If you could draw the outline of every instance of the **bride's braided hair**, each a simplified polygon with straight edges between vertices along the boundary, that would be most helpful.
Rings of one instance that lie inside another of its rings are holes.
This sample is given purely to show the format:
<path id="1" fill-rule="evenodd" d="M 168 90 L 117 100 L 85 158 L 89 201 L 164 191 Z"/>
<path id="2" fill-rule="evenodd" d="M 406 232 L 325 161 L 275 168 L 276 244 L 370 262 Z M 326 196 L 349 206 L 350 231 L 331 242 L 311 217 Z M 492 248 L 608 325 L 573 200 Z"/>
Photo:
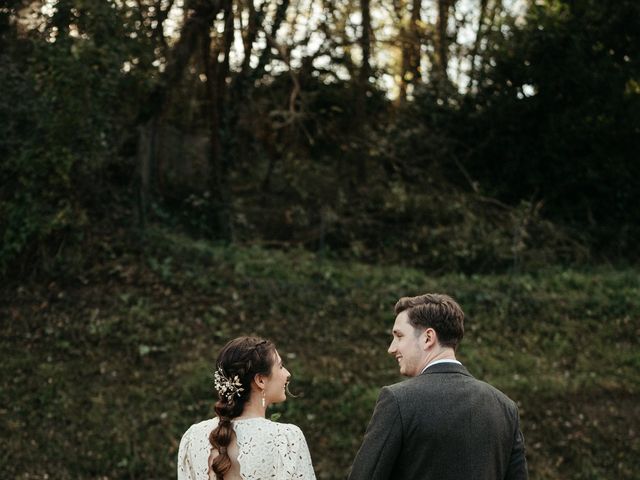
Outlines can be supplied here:
<path id="1" fill-rule="evenodd" d="M 221 480 L 231 467 L 231 460 L 228 454 L 227 449 L 233 438 L 234 432 L 231 425 L 231 419 L 240 416 L 251 393 L 251 382 L 256 374 L 269 375 L 276 358 L 275 351 L 275 346 L 271 341 L 256 337 L 240 337 L 228 342 L 222 349 L 217 359 L 216 366 L 217 371 L 221 371 L 227 379 L 233 379 L 237 376 L 240 382 L 240 388 L 237 394 L 230 395 L 219 392 L 219 399 L 215 405 L 215 411 L 219 420 L 217 427 L 210 433 L 209 440 L 213 448 L 219 453 L 213 460 L 211 467 L 217 478 Z"/>

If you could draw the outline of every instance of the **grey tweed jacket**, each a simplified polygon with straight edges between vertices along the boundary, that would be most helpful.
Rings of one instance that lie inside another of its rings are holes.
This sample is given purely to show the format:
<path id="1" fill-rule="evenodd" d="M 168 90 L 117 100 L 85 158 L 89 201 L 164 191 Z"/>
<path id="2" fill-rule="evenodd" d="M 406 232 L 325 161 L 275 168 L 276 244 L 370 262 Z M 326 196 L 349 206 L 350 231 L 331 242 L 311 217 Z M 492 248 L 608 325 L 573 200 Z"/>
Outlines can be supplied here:
<path id="1" fill-rule="evenodd" d="M 442 363 L 429 367 L 423 374 L 397 384 L 382 388 L 373 414 L 349 475 L 349 480 L 522 480 L 528 478 L 523 436 L 520 430 L 518 410 L 514 402 L 494 387 L 473 377 L 463 366 L 453 363 Z"/>

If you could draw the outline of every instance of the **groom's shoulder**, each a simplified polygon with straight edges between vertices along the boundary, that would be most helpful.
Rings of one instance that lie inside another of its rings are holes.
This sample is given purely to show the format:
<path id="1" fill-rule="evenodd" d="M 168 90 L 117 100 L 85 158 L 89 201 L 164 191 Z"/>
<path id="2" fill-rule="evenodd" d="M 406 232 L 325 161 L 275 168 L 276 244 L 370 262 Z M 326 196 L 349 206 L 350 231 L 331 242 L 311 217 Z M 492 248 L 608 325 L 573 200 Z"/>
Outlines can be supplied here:
<path id="1" fill-rule="evenodd" d="M 418 390 L 422 390 L 425 379 L 418 376 L 403 380 L 399 382 L 383 387 L 383 389 L 387 389 L 391 394 L 398 399 L 401 399 L 407 396 L 411 396 L 413 394 Z"/>
<path id="2" fill-rule="evenodd" d="M 481 380 L 477 380 L 478 385 L 486 392 L 497 400 L 501 403 L 513 409 L 517 409 L 517 403 L 509 397 L 503 392 L 496 387 L 487 382 Z"/>
<path id="3" fill-rule="evenodd" d="M 422 394 L 443 390 L 450 388 L 456 388 L 456 382 L 446 381 L 452 378 L 451 376 L 433 375 L 423 373 L 421 374 L 384 387 L 387 389 L 399 400 L 405 397 L 410 397 L 414 395 L 418 392 Z M 465 371 L 464 382 L 470 384 L 475 385 L 475 388 L 486 388 L 494 391 L 496 395 L 501 394 L 501 392 L 489 384 L 478 380 Z M 458 376 L 455 376 L 456 380 Z"/>

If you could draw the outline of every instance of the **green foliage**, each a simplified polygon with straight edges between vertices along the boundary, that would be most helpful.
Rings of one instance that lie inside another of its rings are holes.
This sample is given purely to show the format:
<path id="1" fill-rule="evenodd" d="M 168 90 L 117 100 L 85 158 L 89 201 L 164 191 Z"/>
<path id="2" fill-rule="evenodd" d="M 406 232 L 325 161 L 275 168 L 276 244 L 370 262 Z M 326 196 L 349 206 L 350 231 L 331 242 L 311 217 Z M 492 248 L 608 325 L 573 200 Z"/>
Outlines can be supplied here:
<path id="1" fill-rule="evenodd" d="M 3 64 L 1 84 L 5 86 L 2 90 L 0 101 L 0 116 L 9 133 L 0 146 L 3 159 L 0 169 L 1 176 L 5 179 L 0 200 L 0 212 L 6 221 L 1 223 L 2 249 L 0 253 L 0 271 L 4 271 L 10 263 L 25 249 L 63 231 L 68 227 L 82 224 L 82 213 L 78 211 L 72 193 L 71 175 L 76 166 L 77 158 L 66 143 L 62 144 L 60 140 L 71 134 L 65 109 L 56 108 L 56 102 L 60 95 L 65 95 L 65 85 L 69 72 L 61 65 L 61 71 L 46 67 L 37 72 L 21 71 L 22 65 L 18 64 L 6 55 L 1 56 Z M 55 64 L 55 50 L 32 53 L 47 58 L 51 55 L 51 62 Z M 16 105 L 16 97 L 21 99 Z"/>
<path id="2" fill-rule="evenodd" d="M 472 154 L 473 148 L 465 143 L 473 139 L 459 139 L 464 112 L 462 95 L 452 95 L 447 104 L 432 89 L 424 88 L 417 92 L 415 101 L 402 108 L 386 133 L 387 139 L 379 159 L 392 171 L 388 181 L 369 188 L 365 215 L 359 222 L 356 218 L 341 233 L 378 261 L 390 261 L 423 267 L 433 271 L 488 272 L 537 268 L 547 264 L 584 262 L 589 257 L 588 248 L 561 226 L 544 219 L 543 202 L 522 198 L 513 203 L 504 203 L 486 194 L 481 184 L 469 174 L 461 160 Z"/>
<path id="3" fill-rule="evenodd" d="M 208 238 L 219 237 L 227 217 L 219 212 L 229 209 L 234 239 L 241 244 L 254 243 L 319 250 L 339 258 L 401 263 L 437 271 L 490 272 L 525 269 L 556 262 L 576 264 L 596 259 L 637 260 L 638 227 L 634 216 L 640 188 L 636 156 L 639 124 L 637 2 L 560 1 L 531 2 L 523 19 L 499 14 L 481 42 L 471 90 L 462 94 L 452 82 L 416 83 L 413 95 L 398 107 L 373 83 L 363 92 L 349 51 L 296 59 L 294 70 L 286 71 L 267 52 L 255 70 L 242 71 L 232 64 L 216 108 L 208 109 L 207 85 L 195 30 L 172 48 L 162 32 L 167 3 L 90 0 L 60 0 L 38 18 L 38 29 L 17 20 L 23 1 L 10 2 L 1 12 L 0 97 L 0 178 L 0 273 L 17 275 L 53 265 L 115 209 L 116 199 L 127 197 L 129 216 L 138 202 L 140 217 Z M 220 114 L 220 172 L 214 174 L 209 126 L 211 110 Z M 134 161 L 148 158 L 151 189 L 137 198 L 131 191 L 142 182 Z M 343 26 L 333 25 L 326 31 L 342 35 Z M 463 56 L 461 45 L 452 45 L 451 51 Z"/>
<path id="4" fill-rule="evenodd" d="M 635 240 L 638 235 L 635 207 L 640 200 L 640 165 L 635 159 L 639 145 L 640 97 L 631 87 L 640 75 L 639 5 L 634 1 L 606 2 L 590 1 L 574 2 L 555 0 L 544 2 L 531 2 L 524 25 L 516 22 L 505 24 L 502 30 L 510 33 L 491 37 L 494 48 L 487 53 L 486 62 L 494 65 L 485 75 L 476 94 L 467 98 L 460 115 L 467 120 L 453 136 L 462 140 L 470 155 L 460 156 L 473 177 L 478 180 L 487 193 L 510 203 L 526 198 L 543 201 L 545 217 L 587 234 L 596 251 L 611 255 L 636 255 Z"/>
<path id="5" fill-rule="evenodd" d="M 108 2 L 59 2 L 55 14 L 44 21 L 42 31 L 31 31 L 28 36 L 5 37 L 7 48 L 0 55 L 0 123 L 5 134 L 0 139 L 0 177 L 4 180 L 0 197 L 0 237 L 2 241 L 0 252 L 0 275 L 11 267 L 25 270 L 40 266 L 49 258 L 56 256 L 62 245 L 77 241 L 89 221 L 89 206 L 100 204 L 99 198 L 105 190 L 105 167 L 120 147 L 127 122 L 136 111 L 120 100 L 121 91 L 134 88 L 135 82 L 121 71 L 123 63 L 136 49 L 129 49 L 127 40 L 117 36 L 124 34 L 119 11 Z M 71 28 L 77 33 L 71 37 Z"/>
<path id="6" fill-rule="evenodd" d="M 362 438 L 380 386 L 400 380 L 395 363 L 386 353 L 393 316 L 392 307 L 398 297 L 428 291 L 447 291 L 459 300 L 467 313 L 466 334 L 458 355 L 474 375 L 504 389 L 520 406 L 532 479 L 635 478 L 640 452 L 638 445 L 638 320 L 640 313 L 640 276 L 636 270 L 593 269 L 586 271 L 551 269 L 523 275 L 427 275 L 419 270 L 397 267 L 374 267 L 354 262 L 333 262 L 301 250 L 287 253 L 256 248 L 222 247 L 155 229 L 146 237 L 144 253 L 122 249 L 116 238 L 109 242 L 121 254 L 98 256 L 82 279 L 62 278 L 49 282 L 29 282 L 0 291 L 0 315 L 9 320 L 1 325 L 0 353 L 5 360 L 0 368 L 0 427 L 6 433 L 0 469 L 12 479 L 47 475 L 57 478 L 131 477 L 174 478 L 178 439 L 190 424 L 212 415 L 211 368 L 219 347 L 234 336 L 253 333 L 273 338 L 293 374 L 292 391 L 298 396 L 273 409 L 280 421 L 296 423 L 305 431 L 319 478 L 343 479 Z"/>
<path id="7" fill-rule="evenodd" d="M 533 479 L 633 478 L 640 468 L 638 440 L 638 328 L 640 288 L 637 269 L 615 271 L 599 268 L 564 270 L 549 264 L 581 264 L 599 257 L 637 260 L 638 149 L 639 109 L 638 1 L 531 1 L 523 22 L 500 14 L 478 54 L 484 58 L 469 93 L 456 92 L 453 84 L 422 84 L 400 108 L 374 87 L 368 88 L 364 122 L 354 100 L 365 92 L 343 73 L 358 74 L 345 43 L 303 60 L 289 73 L 279 57 L 235 84 L 240 72 L 230 71 L 228 96 L 213 107 L 221 112 L 220 137 L 230 190 L 236 245 L 223 246 L 179 235 L 180 228 L 210 239 L 219 233 L 213 220 L 221 199 L 210 187 L 209 121 L 199 39 L 167 45 L 161 27 L 167 1 L 59 0 L 30 27 L 16 19 L 26 1 L 13 0 L 0 7 L 0 272 L 14 277 L 0 289 L 0 427 L 3 437 L 0 471 L 11 478 L 173 478 L 177 441 L 189 424 L 211 414 L 210 367 L 218 348 L 231 337 L 254 332 L 275 339 L 293 372 L 295 398 L 273 409 L 282 421 L 298 423 L 307 435 L 319 478 L 343 478 L 357 448 L 380 386 L 399 380 L 394 363 L 385 354 L 394 302 L 402 295 L 445 290 L 460 300 L 467 312 L 467 333 L 460 355 L 476 376 L 493 382 L 520 403 Z M 128 195 L 123 216 L 132 217 L 132 187 L 140 176 L 131 162 L 144 150 L 136 142 L 138 125 L 159 111 L 157 135 L 168 125 L 178 138 L 163 158 L 174 170 L 158 161 L 150 227 L 139 233 L 111 217 Z M 185 63 L 182 81 L 163 78 L 174 90 L 151 96 L 161 68 L 175 66 L 169 51 Z M 183 165 L 196 171 L 193 185 L 176 173 Z M 70 271 L 52 269 L 58 260 L 83 266 Z"/>

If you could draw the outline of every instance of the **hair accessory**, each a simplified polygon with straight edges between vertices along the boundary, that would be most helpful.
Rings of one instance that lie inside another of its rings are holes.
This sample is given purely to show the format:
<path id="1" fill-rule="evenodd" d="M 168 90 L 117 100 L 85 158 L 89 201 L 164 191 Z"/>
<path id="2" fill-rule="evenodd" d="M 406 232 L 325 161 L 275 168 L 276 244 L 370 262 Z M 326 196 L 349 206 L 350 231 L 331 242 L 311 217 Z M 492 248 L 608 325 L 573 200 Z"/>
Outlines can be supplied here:
<path id="1" fill-rule="evenodd" d="M 235 395 L 239 397 L 244 390 L 237 374 L 231 378 L 228 378 L 224 373 L 222 367 L 218 367 L 217 371 L 214 372 L 214 386 L 219 395 L 225 398 L 229 403 Z"/>

